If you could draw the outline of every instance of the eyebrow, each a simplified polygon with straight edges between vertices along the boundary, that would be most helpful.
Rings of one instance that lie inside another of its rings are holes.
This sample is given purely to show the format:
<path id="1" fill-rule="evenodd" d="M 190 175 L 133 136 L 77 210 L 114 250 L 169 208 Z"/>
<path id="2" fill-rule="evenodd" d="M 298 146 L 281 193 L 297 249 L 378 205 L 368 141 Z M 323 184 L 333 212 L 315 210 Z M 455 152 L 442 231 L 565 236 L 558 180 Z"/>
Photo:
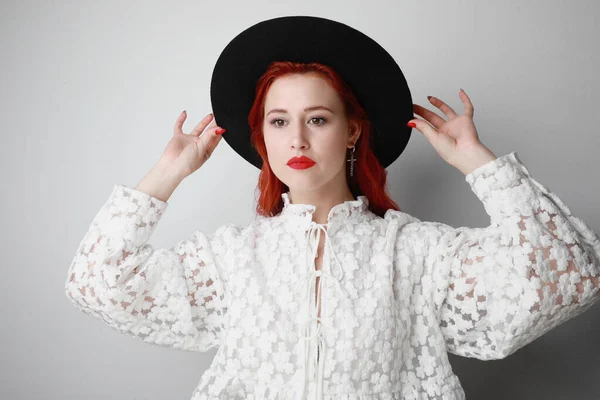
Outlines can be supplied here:
<path id="1" fill-rule="evenodd" d="M 311 106 L 313 107 L 308 107 L 304 109 L 305 112 L 319 109 L 323 109 L 328 111 L 333 114 L 335 114 L 332 110 L 324 106 Z M 287 110 L 283 109 L 272 109 L 266 114 L 267 116 L 272 113 L 276 112 L 287 113 Z"/>

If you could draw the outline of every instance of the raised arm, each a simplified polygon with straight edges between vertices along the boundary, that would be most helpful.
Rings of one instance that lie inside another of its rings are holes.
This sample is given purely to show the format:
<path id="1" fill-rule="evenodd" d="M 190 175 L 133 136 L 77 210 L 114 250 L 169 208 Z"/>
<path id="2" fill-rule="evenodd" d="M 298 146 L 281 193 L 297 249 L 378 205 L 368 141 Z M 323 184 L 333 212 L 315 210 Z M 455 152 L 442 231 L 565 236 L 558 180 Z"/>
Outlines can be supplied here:
<path id="1" fill-rule="evenodd" d="M 570 209 L 553 193 L 530 176 L 529 172 L 515 152 L 486 163 L 464 177 L 483 204 L 491 222 L 488 228 L 453 227 L 437 222 L 423 222 L 418 237 L 425 241 L 430 256 L 426 258 L 426 271 L 433 278 L 439 325 L 445 337 L 448 351 L 454 354 L 482 359 L 504 358 L 558 325 L 588 309 L 599 298 L 600 254 L 600 239 L 581 219 L 572 215 Z"/>
<path id="2" fill-rule="evenodd" d="M 167 207 L 167 203 L 143 192 L 120 185 L 115 185 L 109 198 L 95 217 L 79 246 L 70 266 L 65 285 L 66 294 L 76 307 L 87 314 L 100 319 L 118 331 L 152 344 L 190 351 L 205 351 L 220 343 L 226 309 L 225 304 L 227 272 L 227 247 L 239 231 L 233 224 L 222 225 L 214 234 L 209 235 L 196 231 L 191 238 L 179 242 L 170 249 L 155 249 L 147 243 Z"/>

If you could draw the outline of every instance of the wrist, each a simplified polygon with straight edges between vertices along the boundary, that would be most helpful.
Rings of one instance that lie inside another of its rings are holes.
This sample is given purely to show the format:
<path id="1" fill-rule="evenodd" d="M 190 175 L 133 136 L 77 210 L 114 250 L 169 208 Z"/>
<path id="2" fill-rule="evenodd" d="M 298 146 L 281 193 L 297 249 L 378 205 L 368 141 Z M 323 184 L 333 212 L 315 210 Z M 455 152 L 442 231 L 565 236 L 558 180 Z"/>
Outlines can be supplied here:
<path id="1" fill-rule="evenodd" d="M 172 163 L 162 162 L 164 161 L 160 160 L 152 167 L 151 172 L 158 176 L 162 176 L 164 180 L 176 182 L 179 184 L 185 177 L 174 168 Z"/>
<path id="2" fill-rule="evenodd" d="M 479 146 L 472 151 L 467 153 L 462 159 L 460 163 L 455 167 L 458 169 L 466 176 L 478 168 L 498 158 L 493 152 L 483 145 Z"/>
<path id="3" fill-rule="evenodd" d="M 143 192 L 164 202 L 167 202 L 170 197 L 183 179 L 171 168 L 169 168 L 160 164 L 155 164 L 151 169 L 138 184 L 135 189 Z"/>

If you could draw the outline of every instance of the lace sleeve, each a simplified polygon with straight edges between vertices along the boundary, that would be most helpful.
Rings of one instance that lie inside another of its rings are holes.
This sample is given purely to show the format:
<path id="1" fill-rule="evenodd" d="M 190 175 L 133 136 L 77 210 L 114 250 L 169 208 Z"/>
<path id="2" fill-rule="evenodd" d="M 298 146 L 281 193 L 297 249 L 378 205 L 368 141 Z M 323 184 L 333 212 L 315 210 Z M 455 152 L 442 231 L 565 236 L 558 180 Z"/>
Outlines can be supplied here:
<path id="1" fill-rule="evenodd" d="M 438 319 L 449 353 L 486 360 L 504 358 L 560 324 L 588 309 L 598 298 L 600 266 L 600 239 L 581 219 L 572 215 L 570 209 L 553 193 L 530 176 L 529 172 L 519 159 L 515 151 L 477 168 L 465 177 L 474 192 L 482 202 L 491 220 L 488 228 L 455 228 L 436 222 L 426 222 L 421 233 L 422 237 L 427 237 L 433 254 L 430 273 L 434 282 Z"/>
<path id="2" fill-rule="evenodd" d="M 65 285 L 66 295 L 78 309 L 105 322 L 110 326 L 123 333 L 152 344 L 190 351 L 205 351 L 220 344 L 225 310 L 226 250 L 237 230 L 233 224 L 222 225 L 212 236 L 196 231 L 190 239 L 180 241 L 171 249 L 155 249 L 147 243 L 168 204 L 145 193 L 122 185 L 115 185 L 109 198 L 95 217 L 79 246 L 70 266 Z"/>

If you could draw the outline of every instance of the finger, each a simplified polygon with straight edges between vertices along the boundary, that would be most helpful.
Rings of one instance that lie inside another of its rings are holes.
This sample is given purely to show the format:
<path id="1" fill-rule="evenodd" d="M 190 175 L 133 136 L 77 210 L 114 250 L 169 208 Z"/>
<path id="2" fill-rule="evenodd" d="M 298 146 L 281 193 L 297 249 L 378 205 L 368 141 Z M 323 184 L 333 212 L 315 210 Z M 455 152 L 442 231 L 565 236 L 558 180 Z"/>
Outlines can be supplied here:
<path id="1" fill-rule="evenodd" d="M 211 134 L 203 134 L 195 138 L 194 142 L 195 142 L 198 147 L 199 151 L 203 152 L 203 154 L 206 158 L 210 157 L 220 141 L 223 136 L 217 134 L 213 132 L 208 132 Z"/>
<path id="2" fill-rule="evenodd" d="M 213 114 L 211 113 L 210 113 L 199 122 L 195 127 L 190 134 L 190 135 L 199 136 L 204 130 L 210 121 L 214 122 Z"/>
<path id="3" fill-rule="evenodd" d="M 221 135 L 211 135 L 211 139 L 210 137 L 209 142 L 206 146 L 205 149 L 205 154 L 207 159 L 211 157 L 213 153 L 221 139 Z"/>
<path id="4" fill-rule="evenodd" d="M 215 140 L 217 144 L 219 139 L 222 135 L 221 133 L 217 134 L 218 129 L 223 129 L 217 125 L 214 119 L 207 128 L 202 131 L 200 128 L 200 134 L 194 134 L 195 138 L 194 141 L 198 143 L 205 144 L 209 144 Z"/>
<path id="5" fill-rule="evenodd" d="M 181 133 L 182 135 L 182 127 L 187 115 L 186 110 L 184 110 L 179 116 L 177 120 L 176 121 L 174 128 L 174 133 Z"/>
<path id="6" fill-rule="evenodd" d="M 442 118 L 433 112 L 417 104 L 413 104 L 413 110 L 416 114 L 421 116 L 435 127 L 439 129 L 441 125 L 447 122 Z"/>
<path id="7" fill-rule="evenodd" d="M 464 106 L 464 112 L 463 114 L 468 116 L 472 118 L 473 120 L 474 112 L 474 108 L 472 103 L 469 97 L 463 89 L 460 89 L 459 94 L 459 96 L 463 102 Z"/>
<path id="8" fill-rule="evenodd" d="M 441 110 L 449 119 L 452 119 L 458 116 L 456 112 L 449 106 L 441 100 L 437 98 L 432 96 L 428 96 L 429 101 L 435 106 Z"/>
<path id="9" fill-rule="evenodd" d="M 432 144 L 436 142 L 439 132 L 435 129 L 427 122 L 423 120 L 419 119 L 413 119 L 408 122 L 412 122 L 416 124 L 415 128 L 425 136 L 428 141 Z"/>

